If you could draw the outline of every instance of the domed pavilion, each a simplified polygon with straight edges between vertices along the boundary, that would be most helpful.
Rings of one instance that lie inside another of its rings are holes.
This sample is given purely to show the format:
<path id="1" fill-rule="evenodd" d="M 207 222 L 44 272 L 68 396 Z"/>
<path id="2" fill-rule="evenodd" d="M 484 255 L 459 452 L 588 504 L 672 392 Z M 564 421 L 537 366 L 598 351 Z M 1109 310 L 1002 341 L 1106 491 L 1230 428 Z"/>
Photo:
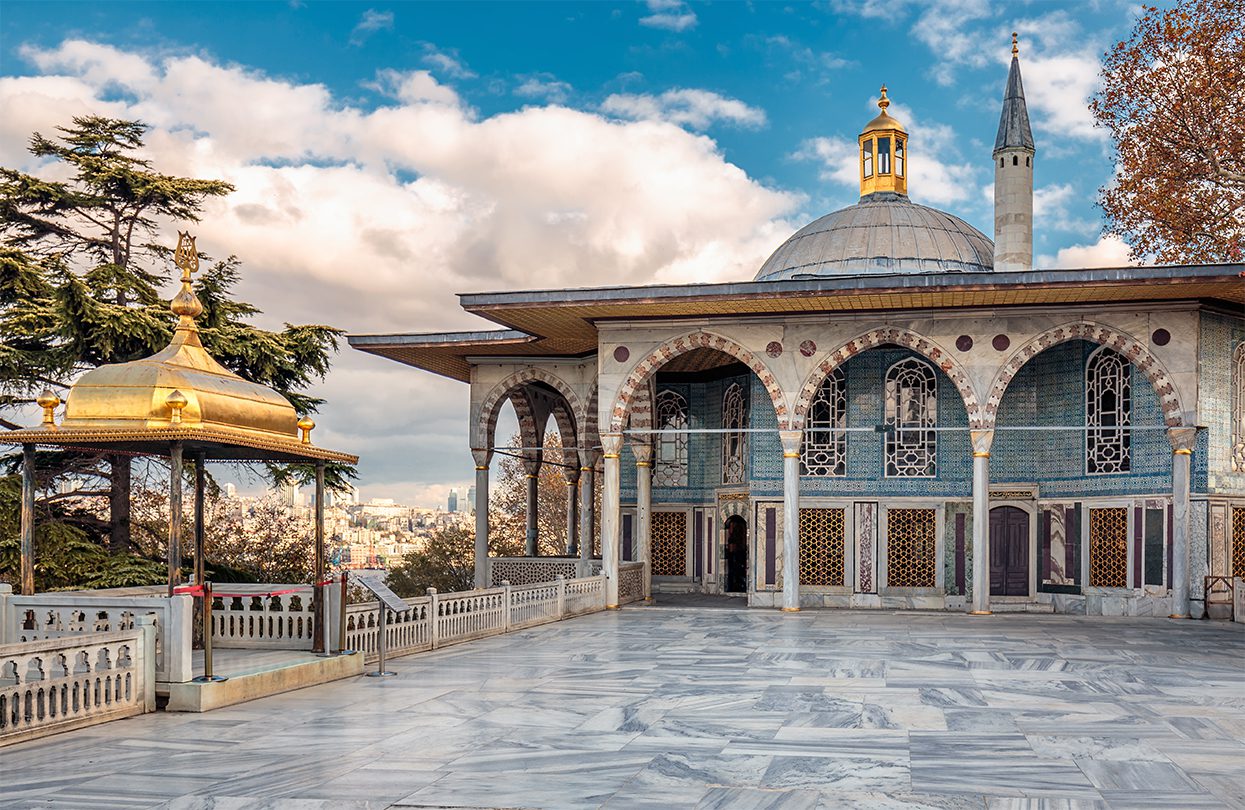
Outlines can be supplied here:
<path id="1" fill-rule="evenodd" d="M 858 133 L 859 202 L 816 219 L 781 243 L 748 282 L 463 294 L 462 308 L 504 328 L 461 333 L 352 335 L 351 346 L 470 385 L 469 438 L 476 468 L 476 579 L 480 586 L 555 560 L 537 559 L 536 476 L 543 464 L 560 465 L 569 487 L 566 554 L 606 571 L 610 606 L 619 605 L 620 578 L 639 569 L 648 599 L 681 592 L 745 596 L 749 605 L 793 611 L 815 607 L 1060 612 L 1100 615 L 1202 616 L 1208 578 L 1245 574 L 1245 265 L 1041 268 L 1033 260 L 1035 145 L 1014 43 L 993 149 L 979 158 L 994 170 L 993 239 L 957 216 L 919 203 L 921 189 L 908 181 L 923 147 L 890 112 L 883 87 L 877 116 Z M 529 483 L 527 557 L 488 561 L 488 480 L 501 444 L 494 432 L 507 402 L 518 420 Z M 540 454 L 546 430 L 557 429 L 565 446 L 560 459 Z"/>

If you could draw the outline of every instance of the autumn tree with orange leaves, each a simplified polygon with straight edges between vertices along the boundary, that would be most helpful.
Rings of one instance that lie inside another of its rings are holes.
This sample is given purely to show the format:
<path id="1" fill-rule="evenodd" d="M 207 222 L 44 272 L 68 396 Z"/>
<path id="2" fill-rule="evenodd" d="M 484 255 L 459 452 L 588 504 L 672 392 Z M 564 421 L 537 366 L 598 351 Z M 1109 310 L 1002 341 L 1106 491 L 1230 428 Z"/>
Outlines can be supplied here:
<path id="1" fill-rule="evenodd" d="M 1103 58 L 1102 87 L 1090 104 L 1097 123 L 1110 131 L 1116 156 L 1116 181 L 1100 191 L 1100 203 L 1109 221 L 1109 231 L 1128 242 L 1134 258 L 1152 257 L 1160 263 L 1240 262 L 1245 259 L 1245 0 L 1179 0 L 1171 9 L 1145 8 L 1129 38 L 1116 44 Z"/>

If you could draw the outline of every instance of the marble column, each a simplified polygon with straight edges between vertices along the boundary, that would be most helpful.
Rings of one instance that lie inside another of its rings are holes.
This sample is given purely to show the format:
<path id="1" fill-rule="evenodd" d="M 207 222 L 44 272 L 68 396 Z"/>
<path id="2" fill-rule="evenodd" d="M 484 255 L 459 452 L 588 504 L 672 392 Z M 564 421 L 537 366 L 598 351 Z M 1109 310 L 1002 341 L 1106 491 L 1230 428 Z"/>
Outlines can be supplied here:
<path id="1" fill-rule="evenodd" d="M 489 518 L 488 510 L 489 502 L 489 471 L 492 455 L 492 450 L 473 450 L 472 454 L 475 462 L 475 538 L 474 561 L 474 584 L 476 588 L 489 588 L 488 553 Z"/>
<path id="2" fill-rule="evenodd" d="M 620 519 L 620 454 L 623 438 L 621 433 L 601 434 L 604 464 L 603 499 L 601 521 L 601 537 L 603 570 L 606 580 L 606 609 L 617 609 L 619 605 Z"/>
<path id="3" fill-rule="evenodd" d="M 653 446 L 647 442 L 632 444 L 632 451 L 636 458 L 637 507 L 636 558 L 642 563 L 643 597 L 646 602 L 652 601 L 651 541 L 652 509 L 652 466 Z"/>
<path id="4" fill-rule="evenodd" d="M 525 556 L 530 557 L 538 556 L 539 552 L 538 540 L 539 536 L 538 522 L 539 492 L 539 475 L 544 454 L 540 451 L 536 451 L 535 458 L 527 458 L 523 463 L 527 478 L 526 530 L 525 537 Z"/>
<path id="5" fill-rule="evenodd" d="M 174 440 L 170 446 L 169 517 L 169 527 L 167 557 L 168 571 L 168 585 L 167 592 L 169 597 L 174 596 L 174 590 L 181 582 L 181 546 L 183 494 L 182 482 L 183 466 L 183 442 Z"/>
<path id="6" fill-rule="evenodd" d="M 989 461 L 994 432 L 990 430 L 975 430 L 970 432 L 973 450 L 972 509 L 972 527 L 973 593 L 970 613 L 974 615 L 990 615 L 990 605 L 989 518 Z"/>
<path id="7" fill-rule="evenodd" d="M 580 503 L 579 510 L 580 527 L 578 535 L 580 560 L 586 563 L 592 559 L 594 550 L 595 512 L 595 465 L 598 452 L 594 450 L 584 450 L 582 456 L 583 465 L 580 469 L 579 490 Z"/>
<path id="8" fill-rule="evenodd" d="M 804 432 L 796 430 L 784 430 L 779 432 L 783 450 L 783 490 L 784 494 L 783 547 L 783 612 L 799 612 L 799 521 L 800 447 Z"/>
<path id="9" fill-rule="evenodd" d="M 564 463 L 569 464 L 564 469 L 567 491 L 566 528 L 566 556 L 575 557 L 578 553 L 578 531 L 579 527 L 578 512 L 578 486 L 581 473 L 578 464 L 577 454 L 566 452 L 564 456 Z"/>
<path id="10" fill-rule="evenodd" d="M 330 649 L 326 634 L 328 617 L 326 607 L 329 585 L 320 585 L 326 578 L 325 513 L 325 485 L 326 461 L 320 460 L 315 463 L 314 489 L 315 493 L 313 534 L 314 550 L 313 592 L 315 595 L 313 605 L 313 652 L 328 653 Z"/>
<path id="11" fill-rule="evenodd" d="M 1171 606 L 1170 618 L 1189 618 L 1189 564 L 1190 484 L 1191 457 L 1196 440 L 1197 430 L 1194 426 L 1168 429 L 1168 437 L 1173 450 L 1172 487 L 1172 536 L 1173 550 Z"/>

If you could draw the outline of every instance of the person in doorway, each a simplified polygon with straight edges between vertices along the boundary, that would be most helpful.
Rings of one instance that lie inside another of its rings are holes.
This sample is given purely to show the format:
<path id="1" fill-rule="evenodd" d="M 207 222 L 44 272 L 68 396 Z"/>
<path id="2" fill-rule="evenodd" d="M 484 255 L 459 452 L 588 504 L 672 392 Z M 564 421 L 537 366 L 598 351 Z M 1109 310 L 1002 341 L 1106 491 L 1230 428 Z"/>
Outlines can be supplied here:
<path id="1" fill-rule="evenodd" d="M 733 516 L 727 521 L 726 532 L 727 591 L 738 593 L 746 592 L 747 546 L 747 529 L 745 521 L 740 516 Z"/>

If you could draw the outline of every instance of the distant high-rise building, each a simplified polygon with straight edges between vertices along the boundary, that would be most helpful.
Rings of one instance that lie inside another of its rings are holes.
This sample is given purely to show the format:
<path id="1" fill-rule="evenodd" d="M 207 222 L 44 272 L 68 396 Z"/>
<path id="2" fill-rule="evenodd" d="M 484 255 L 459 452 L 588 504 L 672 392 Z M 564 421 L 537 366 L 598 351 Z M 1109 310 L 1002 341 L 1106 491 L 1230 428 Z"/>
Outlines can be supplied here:
<path id="1" fill-rule="evenodd" d="M 466 509 L 474 511 L 476 499 L 476 487 L 472 485 L 467 489 L 466 504 Z"/>
<path id="2" fill-rule="evenodd" d="M 448 498 L 447 511 L 451 513 L 456 513 L 458 510 L 458 494 L 456 489 L 451 489 Z"/>
<path id="3" fill-rule="evenodd" d="M 225 497 L 231 499 L 237 497 L 237 485 L 231 482 L 228 482 L 223 485 L 223 490 Z"/>

